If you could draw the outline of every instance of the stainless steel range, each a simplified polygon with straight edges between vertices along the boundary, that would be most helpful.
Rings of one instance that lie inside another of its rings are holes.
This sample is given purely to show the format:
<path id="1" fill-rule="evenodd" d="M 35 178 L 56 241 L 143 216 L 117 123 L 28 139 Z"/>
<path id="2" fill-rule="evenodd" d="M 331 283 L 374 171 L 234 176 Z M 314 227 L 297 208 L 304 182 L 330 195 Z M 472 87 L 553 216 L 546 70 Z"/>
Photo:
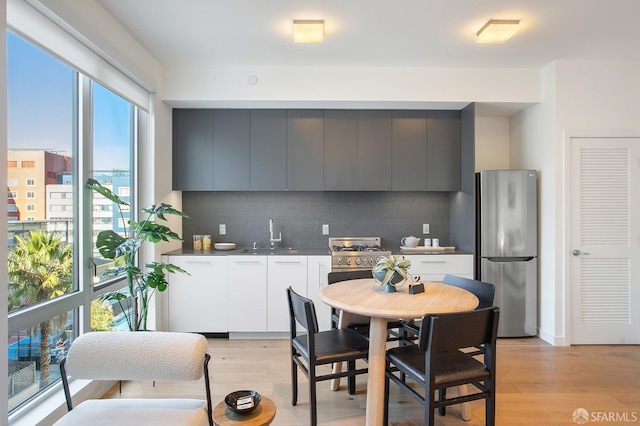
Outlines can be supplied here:
<path id="1" fill-rule="evenodd" d="M 381 237 L 337 237 L 328 239 L 329 248 L 332 256 L 332 271 L 357 270 L 365 270 L 372 269 L 380 256 L 389 256 L 392 252 L 381 247 Z"/>

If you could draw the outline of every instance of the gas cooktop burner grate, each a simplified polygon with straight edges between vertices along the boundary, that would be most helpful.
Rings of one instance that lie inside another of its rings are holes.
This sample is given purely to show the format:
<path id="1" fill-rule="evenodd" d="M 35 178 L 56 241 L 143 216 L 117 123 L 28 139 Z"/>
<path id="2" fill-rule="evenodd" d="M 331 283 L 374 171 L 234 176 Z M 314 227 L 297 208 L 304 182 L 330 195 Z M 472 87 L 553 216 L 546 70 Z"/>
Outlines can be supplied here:
<path id="1" fill-rule="evenodd" d="M 354 246 L 341 246 L 335 245 L 332 247 L 334 252 L 369 252 L 386 251 L 382 247 L 378 245 L 372 246 L 352 245 Z"/>

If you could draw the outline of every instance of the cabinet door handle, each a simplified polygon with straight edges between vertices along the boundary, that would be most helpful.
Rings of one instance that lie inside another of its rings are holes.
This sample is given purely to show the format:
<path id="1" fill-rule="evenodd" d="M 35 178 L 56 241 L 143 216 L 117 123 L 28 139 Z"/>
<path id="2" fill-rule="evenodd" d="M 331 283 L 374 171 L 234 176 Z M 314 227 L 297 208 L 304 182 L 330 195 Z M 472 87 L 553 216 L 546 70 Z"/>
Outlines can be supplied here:
<path id="1" fill-rule="evenodd" d="M 299 261 L 276 261 L 273 263 L 280 264 L 301 264 L 301 262 Z"/>
<path id="2" fill-rule="evenodd" d="M 443 264 L 448 262 L 445 260 L 441 260 L 439 261 L 421 261 L 421 263 L 430 264 L 434 264 L 439 263 L 437 264 L 443 263 Z"/>
<path id="3" fill-rule="evenodd" d="M 208 261 L 186 261 L 187 264 L 209 264 L 212 262 Z"/>
<path id="4" fill-rule="evenodd" d="M 239 264 L 259 264 L 262 262 L 258 261 L 234 261 L 234 263 Z"/>

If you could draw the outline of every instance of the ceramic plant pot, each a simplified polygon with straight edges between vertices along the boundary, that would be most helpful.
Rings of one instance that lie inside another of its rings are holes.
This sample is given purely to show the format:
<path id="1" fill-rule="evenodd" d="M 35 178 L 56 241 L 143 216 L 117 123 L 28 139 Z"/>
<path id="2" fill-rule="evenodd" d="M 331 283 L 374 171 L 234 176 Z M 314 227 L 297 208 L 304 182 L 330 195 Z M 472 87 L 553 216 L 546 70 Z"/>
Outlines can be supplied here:
<path id="1" fill-rule="evenodd" d="M 393 276 L 391 277 L 390 281 L 383 286 L 383 292 L 388 293 L 395 292 L 396 290 L 395 284 L 401 283 L 404 279 L 399 273 L 395 272 Z M 380 271 L 378 272 L 373 272 L 373 276 L 377 281 L 381 283 L 384 279 L 387 271 Z"/>

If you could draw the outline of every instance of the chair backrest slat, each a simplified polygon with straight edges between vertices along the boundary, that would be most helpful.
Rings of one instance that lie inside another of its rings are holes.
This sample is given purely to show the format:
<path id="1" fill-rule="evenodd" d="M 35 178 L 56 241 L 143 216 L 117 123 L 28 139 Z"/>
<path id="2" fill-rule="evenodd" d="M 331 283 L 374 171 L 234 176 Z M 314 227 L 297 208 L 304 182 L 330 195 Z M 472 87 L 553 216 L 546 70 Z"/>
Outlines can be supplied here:
<path id="1" fill-rule="evenodd" d="M 317 318 L 313 301 L 298 294 L 290 287 L 287 290 L 287 295 L 289 302 L 291 318 L 296 320 L 291 322 L 291 328 L 292 336 L 295 336 L 295 322 L 299 323 L 302 327 L 310 333 L 317 333 L 319 328 L 318 325 Z"/>
<path id="2" fill-rule="evenodd" d="M 451 351 L 479 345 L 495 345 L 499 312 L 499 307 L 492 307 L 466 312 L 431 315 L 423 315 L 419 338 L 419 348 L 424 351 L 429 350 L 433 353 Z"/>
<path id="3" fill-rule="evenodd" d="M 481 309 L 490 307 L 494 305 L 495 286 L 490 283 L 458 276 L 454 275 L 446 275 L 443 280 L 443 283 L 465 289 L 466 290 L 474 294 L 479 299 L 479 303 L 476 309 Z"/>
<path id="4" fill-rule="evenodd" d="M 372 274 L 371 270 L 363 270 L 359 271 L 336 271 L 328 273 L 328 284 L 332 284 L 343 281 L 359 279 L 372 278 Z"/>

